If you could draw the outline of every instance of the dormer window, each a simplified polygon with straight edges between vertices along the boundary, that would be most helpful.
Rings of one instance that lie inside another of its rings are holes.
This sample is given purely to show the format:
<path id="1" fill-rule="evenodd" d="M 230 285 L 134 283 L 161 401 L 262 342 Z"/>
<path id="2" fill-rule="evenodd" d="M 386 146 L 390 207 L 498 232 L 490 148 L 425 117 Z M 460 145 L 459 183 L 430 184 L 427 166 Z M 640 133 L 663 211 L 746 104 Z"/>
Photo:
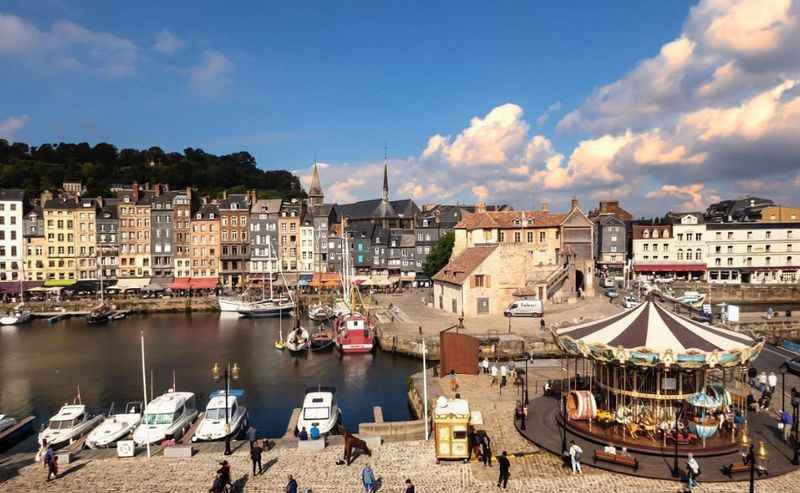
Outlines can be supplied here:
<path id="1" fill-rule="evenodd" d="M 644 230 L 643 233 L 643 238 L 649 238 L 650 236 L 649 230 Z"/>
<path id="2" fill-rule="evenodd" d="M 214 213 L 209 213 L 209 219 L 213 219 L 211 220 L 215 219 L 215 217 Z"/>
<path id="3" fill-rule="evenodd" d="M 130 197 L 126 197 L 128 196 L 124 197 L 124 201 L 125 203 L 129 203 L 130 201 Z"/>
<path id="4" fill-rule="evenodd" d="M 513 223 L 514 223 L 515 226 L 519 226 L 521 222 L 519 219 L 514 219 Z"/>
<path id="5" fill-rule="evenodd" d="M 662 235 L 663 238 L 668 238 L 669 236 L 669 231 L 666 229 L 664 229 Z"/>
<path id="6" fill-rule="evenodd" d="M 235 203 L 231 204 L 231 210 L 237 210 L 237 205 L 238 204 Z"/>
<path id="7" fill-rule="evenodd" d="M 202 215 L 199 213 L 196 214 L 196 219 L 198 220 L 202 219 Z"/>

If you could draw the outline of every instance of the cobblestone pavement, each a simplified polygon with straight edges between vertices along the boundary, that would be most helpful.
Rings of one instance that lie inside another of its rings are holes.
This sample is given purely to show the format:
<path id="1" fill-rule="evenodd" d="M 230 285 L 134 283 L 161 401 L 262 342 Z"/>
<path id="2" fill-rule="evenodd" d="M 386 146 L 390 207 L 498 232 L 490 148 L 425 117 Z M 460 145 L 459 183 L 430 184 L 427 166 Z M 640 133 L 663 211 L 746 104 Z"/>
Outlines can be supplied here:
<path id="1" fill-rule="evenodd" d="M 350 493 L 362 491 L 358 480 L 361 467 L 369 461 L 380 480 L 382 492 L 400 492 L 406 478 L 412 478 L 419 492 L 454 492 L 475 493 L 495 490 L 497 466 L 486 468 L 455 463 L 436 465 L 432 442 L 399 442 L 385 444 L 370 457 L 360 456 L 350 467 L 334 464 L 341 456 L 341 447 L 332 447 L 318 453 L 286 449 L 276 449 L 263 456 L 268 468 L 263 474 L 252 478 L 249 456 L 243 451 L 228 457 L 239 492 L 282 492 L 288 473 L 297 477 L 301 492 Z M 143 458 L 79 461 L 65 467 L 60 478 L 48 483 L 40 465 L 27 465 L 16 471 L 12 466 L 0 462 L 0 492 L 59 492 L 63 491 L 87 493 L 102 492 L 206 492 L 222 454 L 202 453 L 190 459 Z M 647 480 L 590 469 L 583 476 L 573 476 L 566 473 L 551 455 L 543 453 L 521 459 L 512 458 L 511 475 L 508 491 L 517 492 L 541 491 L 558 493 L 603 492 L 674 492 L 682 490 L 676 482 Z M 757 491 L 798 492 L 800 472 L 757 482 Z M 742 492 L 746 490 L 746 483 L 703 483 L 696 491 L 714 493 Z"/>

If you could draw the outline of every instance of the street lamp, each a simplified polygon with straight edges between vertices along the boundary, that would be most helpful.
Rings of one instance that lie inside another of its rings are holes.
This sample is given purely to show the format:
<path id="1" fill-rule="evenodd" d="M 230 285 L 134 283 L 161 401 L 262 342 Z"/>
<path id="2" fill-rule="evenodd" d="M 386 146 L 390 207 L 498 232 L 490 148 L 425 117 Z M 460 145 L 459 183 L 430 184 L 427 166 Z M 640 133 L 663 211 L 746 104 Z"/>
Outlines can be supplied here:
<path id="1" fill-rule="evenodd" d="M 786 412 L 785 401 L 786 391 L 785 387 L 786 383 L 785 379 L 786 375 L 787 368 L 785 363 L 780 366 L 780 369 L 782 377 L 782 404 L 781 408 L 782 412 Z"/>
<path id="2" fill-rule="evenodd" d="M 679 416 L 683 409 L 683 401 L 680 401 L 675 413 L 674 442 L 675 445 L 674 450 L 674 461 L 672 471 L 672 477 L 676 478 L 680 477 L 680 473 L 678 467 L 678 446 L 679 436 L 678 432 Z"/>
<path id="3" fill-rule="evenodd" d="M 764 441 L 759 441 L 757 449 L 755 446 L 746 434 L 743 434 L 740 443 L 743 453 L 747 449 L 746 463 L 750 465 L 750 478 L 749 489 L 750 493 L 754 493 L 755 475 L 756 467 L 760 471 L 765 470 L 767 465 L 768 455 Z"/>
<path id="4" fill-rule="evenodd" d="M 240 368 L 236 362 L 232 366 L 230 362 L 225 363 L 225 368 L 221 369 L 220 365 L 215 362 L 212 368 L 212 376 L 215 381 L 219 381 L 221 378 L 224 382 L 224 386 L 223 388 L 225 395 L 225 430 L 226 434 L 225 443 L 225 455 L 231 455 L 232 453 L 230 446 L 230 427 L 229 418 L 230 418 L 228 397 L 230 390 L 230 379 L 239 380 Z"/>

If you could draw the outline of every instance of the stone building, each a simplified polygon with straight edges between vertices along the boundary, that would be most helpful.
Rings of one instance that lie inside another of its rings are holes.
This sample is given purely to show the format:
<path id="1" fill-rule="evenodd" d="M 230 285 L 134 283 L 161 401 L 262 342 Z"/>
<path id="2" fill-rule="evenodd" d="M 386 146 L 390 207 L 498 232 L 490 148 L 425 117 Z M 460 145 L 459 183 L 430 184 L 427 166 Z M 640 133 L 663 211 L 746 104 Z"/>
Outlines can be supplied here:
<path id="1" fill-rule="evenodd" d="M 659 218 L 646 221 L 635 221 L 632 225 L 632 260 L 634 273 L 638 277 L 651 278 L 672 278 L 677 268 L 672 262 L 671 250 L 672 246 L 672 223 Z"/>
<path id="2" fill-rule="evenodd" d="M 712 283 L 741 284 L 777 284 L 796 283 L 800 278 L 798 271 L 800 264 L 797 254 L 800 235 L 800 225 L 795 222 L 780 223 L 768 221 L 759 222 L 706 223 L 708 280 Z"/>
<path id="3" fill-rule="evenodd" d="M 317 249 L 317 245 L 315 241 L 315 230 L 312 216 L 307 210 L 301 215 L 299 231 L 300 233 L 299 246 L 300 244 L 298 270 L 303 273 L 311 273 L 315 272 L 315 254 Z"/>
<path id="4" fill-rule="evenodd" d="M 24 255 L 23 246 L 23 219 L 24 191 L 13 189 L 0 189 L 0 281 L 15 281 L 23 278 L 23 259 Z"/>
<path id="5" fill-rule="evenodd" d="M 191 223 L 192 235 L 191 278 L 218 278 L 220 266 L 220 253 L 221 241 L 219 211 L 216 205 L 206 204 L 194 213 Z"/>
<path id="6" fill-rule="evenodd" d="M 44 224 L 47 247 L 47 256 L 46 277 L 47 281 L 56 281 L 75 280 L 77 269 L 76 238 L 76 226 L 77 221 L 76 214 L 79 208 L 78 201 L 70 199 L 57 198 L 45 201 L 43 207 Z"/>
<path id="7" fill-rule="evenodd" d="M 78 255 L 77 264 L 77 279 L 82 280 L 94 280 L 98 279 L 97 258 L 95 249 L 97 241 L 96 220 L 98 203 L 96 199 L 86 198 L 81 198 L 79 201 L 79 208 L 76 212 L 77 223 L 76 240 L 77 240 L 76 249 Z"/>
<path id="8" fill-rule="evenodd" d="M 119 261 L 119 220 L 117 210 L 117 205 L 114 203 L 104 203 L 98 209 L 96 221 L 97 241 L 97 252 L 100 269 L 99 270 L 99 275 L 103 281 L 112 281 L 118 279 L 117 272 Z"/>
<path id="9" fill-rule="evenodd" d="M 602 274 L 612 277 L 621 277 L 625 275 L 627 258 L 626 226 L 624 222 L 613 215 L 600 215 L 592 218 L 596 225 L 596 249 L 597 267 Z"/>
<path id="10" fill-rule="evenodd" d="M 594 223 L 583 213 L 578 204 L 578 199 L 572 198 L 571 207 L 560 227 L 561 231 L 561 251 L 570 256 L 570 260 L 575 269 L 574 274 L 570 273 L 570 282 L 575 291 L 586 296 L 594 296 L 594 268 L 595 264 Z"/>
<path id="11" fill-rule="evenodd" d="M 136 182 L 129 190 L 117 192 L 118 201 L 120 260 L 117 274 L 119 279 L 134 278 L 145 279 L 151 277 L 151 205 L 153 192 L 142 190 Z M 142 285 L 147 284 L 142 280 Z"/>
<path id="12" fill-rule="evenodd" d="M 185 191 L 176 192 L 172 204 L 173 213 L 172 220 L 172 245 L 173 275 L 177 278 L 186 278 L 191 277 L 191 262 L 192 240 L 191 222 L 193 203 L 193 190 L 187 187 Z"/>
<path id="13" fill-rule="evenodd" d="M 687 212 L 677 213 L 669 212 L 665 219 L 672 224 L 672 239 L 670 257 L 670 263 L 675 266 L 676 278 L 701 281 L 706 279 L 706 226 L 702 212 Z"/>
<path id="14" fill-rule="evenodd" d="M 300 221 L 303 209 L 301 202 L 295 198 L 290 200 L 282 202 L 280 214 L 278 220 L 278 236 L 279 240 L 278 245 L 283 272 L 297 272 L 299 260 L 300 241 Z"/>
<path id="15" fill-rule="evenodd" d="M 28 281 L 44 281 L 46 277 L 47 253 L 47 243 L 45 235 L 43 212 L 42 207 L 36 206 L 25 214 L 23 236 L 25 252 L 25 279 Z"/>
<path id="16" fill-rule="evenodd" d="M 221 262 L 220 275 L 223 285 L 229 288 L 237 287 L 244 283 L 250 256 L 250 245 L 248 221 L 250 208 L 250 196 L 246 194 L 225 194 L 223 199 L 218 204 L 220 218 L 221 236 L 221 251 L 220 258 Z"/>
<path id="17" fill-rule="evenodd" d="M 164 192 L 159 185 L 156 185 L 151 202 L 151 235 L 150 250 L 152 261 L 152 276 L 158 278 L 172 278 L 174 271 L 173 250 L 174 232 L 173 228 L 175 192 Z"/>
<path id="18" fill-rule="evenodd" d="M 278 219 L 280 214 L 282 199 L 261 199 L 255 200 L 251 199 L 252 204 L 249 217 L 250 239 L 250 259 L 249 270 L 250 282 L 259 283 L 267 278 L 269 272 L 275 273 L 279 272 L 277 245 L 278 247 Z"/>
<path id="19" fill-rule="evenodd" d="M 770 205 L 761 209 L 761 217 L 760 222 L 774 222 L 781 223 L 800 222 L 800 207 L 790 207 L 779 205 Z"/>

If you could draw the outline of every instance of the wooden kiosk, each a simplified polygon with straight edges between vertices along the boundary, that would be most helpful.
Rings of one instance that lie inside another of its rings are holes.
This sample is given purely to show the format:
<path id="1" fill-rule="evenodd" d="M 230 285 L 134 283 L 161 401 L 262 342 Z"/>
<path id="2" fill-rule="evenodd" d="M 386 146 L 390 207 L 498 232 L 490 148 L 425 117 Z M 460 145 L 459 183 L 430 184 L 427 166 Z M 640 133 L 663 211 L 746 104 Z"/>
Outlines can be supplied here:
<path id="1" fill-rule="evenodd" d="M 468 460 L 470 455 L 469 433 L 470 419 L 470 412 L 468 402 L 463 399 L 449 399 L 442 396 L 436 402 L 436 406 L 433 415 L 436 458 L 440 460 Z"/>

